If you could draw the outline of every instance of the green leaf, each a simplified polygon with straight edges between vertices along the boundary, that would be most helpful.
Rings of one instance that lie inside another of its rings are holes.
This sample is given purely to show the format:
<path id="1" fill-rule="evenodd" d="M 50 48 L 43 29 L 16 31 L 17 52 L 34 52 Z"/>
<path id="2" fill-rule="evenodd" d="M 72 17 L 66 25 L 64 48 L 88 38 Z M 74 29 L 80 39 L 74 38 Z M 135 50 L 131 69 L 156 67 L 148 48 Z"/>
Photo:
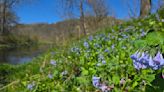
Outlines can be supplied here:
<path id="1" fill-rule="evenodd" d="M 148 82 L 152 82 L 155 78 L 155 74 L 150 74 L 152 75 L 148 75 L 147 74 L 146 79 Z"/>
<path id="2" fill-rule="evenodd" d="M 120 77 L 118 76 L 113 76 L 113 79 L 112 77 L 114 84 L 117 84 L 115 85 L 119 84 L 120 80 Z"/>
<path id="3" fill-rule="evenodd" d="M 88 70 L 87 70 L 84 68 L 82 68 L 82 75 L 88 75 L 89 74 Z"/>
<path id="4" fill-rule="evenodd" d="M 138 82 L 136 80 L 132 85 L 133 90 L 138 84 Z"/>
<path id="5" fill-rule="evenodd" d="M 27 85 L 27 82 L 25 81 L 20 82 L 25 86 Z"/>

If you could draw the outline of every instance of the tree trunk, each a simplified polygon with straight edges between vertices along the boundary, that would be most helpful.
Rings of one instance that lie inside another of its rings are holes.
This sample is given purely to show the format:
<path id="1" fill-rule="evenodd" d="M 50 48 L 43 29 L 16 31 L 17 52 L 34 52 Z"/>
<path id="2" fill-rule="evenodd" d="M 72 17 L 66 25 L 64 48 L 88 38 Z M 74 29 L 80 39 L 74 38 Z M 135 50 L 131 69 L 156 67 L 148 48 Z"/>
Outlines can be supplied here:
<path id="1" fill-rule="evenodd" d="M 85 32 L 84 33 L 85 36 L 86 34 L 85 26 L 84 15 L 83 4 L 83 0 L 80 0 L 80 15 L 81 13 L 80 20 L 80 27 L 81 31 Z"/>
<path id="2" fill-rule="evenodd" d="M 3 2 L 2 0 L 1 10 L 1 14 L 2 12 L 1 17 L 1 34 L 4 34 L 2 35 L 7 34 L 6 30 L 7 32 L 6 27 L 6 5 L 7 1 L 5 0 Z"/>
<path id="3" fill-rule="evenodd" d="M 140 17 L 143 18 L 150 14 L 151 6 L 151 0 L 141 0 L 140 9 Z"/>

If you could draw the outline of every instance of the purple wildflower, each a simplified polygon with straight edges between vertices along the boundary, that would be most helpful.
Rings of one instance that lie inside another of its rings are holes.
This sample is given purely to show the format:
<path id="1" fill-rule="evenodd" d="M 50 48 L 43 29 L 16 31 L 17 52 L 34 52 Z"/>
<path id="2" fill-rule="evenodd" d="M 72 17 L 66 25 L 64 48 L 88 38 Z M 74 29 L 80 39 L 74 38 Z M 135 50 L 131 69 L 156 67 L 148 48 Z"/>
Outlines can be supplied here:
<path id="1" fill-rule="evenodd" d="M 96 76 L 92 77 L 92 83 L 94 87 L 99 88 L 100 84 L 100 77 L 94 77 Z"/>
<path id="2" fill-rule="evenodd" d="M 93 40 L 93 36 L 89 36 L 89 40 L 92 41 Z"/>
<path id="3" fill-rule="evenodd" d="M 61 73 L 63 76 L 68 74 L 68 71 L 64 71 Z"/>
<path id="4" fill-rule="evenodd" d="M 162 65 L 160 66 L 164 65 L 164 59 L 161 53 L 158 51 L 158 52 L 154 58 L 153 59 L 157 65 Z"/>
<path id="5" fill-rule="evenodd" d="M 132 58 L 130 59 L 137 60 L 140 54 L 140 53 L 141 52 L 137 51 L 129 57 Z"/>
<path id="6" fill-rule="evenodd" d="M 35 85 L 35 83 L 33 81 L 32 83 L 27 85 L 27 89 L 32 90 Z"/>
<path id="7" fill-rule="evenodd" d="M 150 67 L 154 67 L 155 65 L 154 61 L 153 60 L 151 55 L 149 58 L 149 65 Z"/>
<path id="8" fill-rule="evenodd" d="M 55 60 L 51 60 L 50 63 L 52 65 L 56 66 L 56 61 Z"/>
<path id="9" fill-rule="evenodd" d="M 89 48 L 89 46 L 88 42 L 84 42 L 84 44 L 83 45 L 87 48 Z"/>
<path id="10" fill-rule="evenodd" d="M 126 47 L 124 46 L 122 46 L 122 49 L 126 49 Z"/>
<path id="11" fill-rule="evenodd" d="M 111 47 L 113 50 L 115 47 L 114 43 Z"/>
<path id="12" fill-rule="evenodd" d="M 164 22 L 164 19 L 161 19 L 161 22 Z"/>
<path id="13" fill-rule="evenodd" d="M 104 56 L 101 54 L 99 54 L 98 57 L 98 61 L 100 61 L 104 60 Z"/>
<path id="14" fill-rule="evenodd" d="M 105 49 L 104 52 L 109 53 L 109 50 L 107 49 Z"/>
<path id="15" fill-rule="evenodd" d="M 125 78 L 122 78 L 120 81 L 120 85 L 124 85 L 126 83 Z"/>
<path id="16" fill-rule="evenodd" d="M 48 74 L 48 78 L 52 79 L 53 77 L 53 75 L 52 74 Z"/>
<path id="17" fill-rule="evenodd" d="M 136 68 L 138 70 L 142 69 L 151 68 L 154 70 L 156 70 L 162 67 L 163 65 L 164 67 L 164 59 L 161 53 L 159 51 L 153 59 L 151 55 L 150 57 L 149 54 L 143 52 L 142 55 L 140 55 L 141 53 L 137 51 L 138 52 L 134 52 L 136 53 L 130 56 L 133 61 L 134 68 Z"/>
<path id="18" fill-rule="evenodd" d="M 96 44 L 93 45 L 97 48 L 100 48 L 101 46 L 100 45 L 96 43 Z"/>
<path id="19" fill-rule="evenodd" d="M 102 60 L 102 64 L 106 64 L 106 61 L 104 60 Z"/>
<path id="20" fill-rule="evenodd" d="M 97 63 L 96 66 L 99 66 L 97 67 L 101 66 L 101 63 Z"/>
<path id="21" fill-rule="evenodd" d="M 142 30 L 141 36 L 145 36 L 147 33 L 143 31 Z"/>
<path id="22" fill-rule="evenodd" d="M 160 18 L 158 13 L 155 14 L 157 20 L 160 21 Z"/>

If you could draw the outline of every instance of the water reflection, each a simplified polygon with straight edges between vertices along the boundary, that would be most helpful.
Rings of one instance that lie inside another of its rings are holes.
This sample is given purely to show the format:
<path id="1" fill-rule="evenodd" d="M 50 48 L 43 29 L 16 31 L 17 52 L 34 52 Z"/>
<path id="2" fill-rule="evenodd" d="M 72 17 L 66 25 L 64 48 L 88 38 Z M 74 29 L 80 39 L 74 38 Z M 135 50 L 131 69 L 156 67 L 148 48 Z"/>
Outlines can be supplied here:
<path id="1" fill-rule="evenodd" d="M 19 64 L 26 63 L 30 61 L 35 57 L 41 54 L 46 51 L 50 48 L 52 47 L 49 45 L 41 45 L 39 46 L 29 47 L 25 47 L 10 49 L 6 49 L 0 50 L 0 63 L 4 63 L 15 64 Z"/>

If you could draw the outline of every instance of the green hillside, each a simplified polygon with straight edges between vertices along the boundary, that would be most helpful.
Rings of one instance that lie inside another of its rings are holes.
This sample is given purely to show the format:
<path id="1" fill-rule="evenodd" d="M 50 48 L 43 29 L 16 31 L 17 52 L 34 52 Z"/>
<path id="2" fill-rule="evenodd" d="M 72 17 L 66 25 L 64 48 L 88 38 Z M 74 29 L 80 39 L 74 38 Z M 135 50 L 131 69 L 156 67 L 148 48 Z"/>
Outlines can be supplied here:
<path id="1" fill-rule="evenodd" d="M 3 72 L 4 77 L 0 79 L 3 83 L 2 88 L 0 84 L 0 91 L 5 92 L 102 92 L 109 92 L 107 91 L 116 92 L 163 92 L 164 88 L 162 84 L 164 83 L 164 61 L 163 57 L 164 49 L 164 22 L 162 22 L 160 18 L 159 20 L 154 16 L 156 15 L 152 15 L 143 19 L 136 19 L 125 23 L 118 26 L 108 27 L 110 28 L 105 28 L 95 34 L 83 38 L 79 41 L 77 41 L 73 44 L 71 44 L 66 48 L 59 49 L 55 48 L 51 50 L 43 55 L 35 59 L 31 62 L 23 65 L 18 65 L 14 66 L 8 65 L 3 65 L 3 67 L 0 67 L 0 71 L 4 71 Z M 8 76 L 7 78 L 4 76 Z"/>

